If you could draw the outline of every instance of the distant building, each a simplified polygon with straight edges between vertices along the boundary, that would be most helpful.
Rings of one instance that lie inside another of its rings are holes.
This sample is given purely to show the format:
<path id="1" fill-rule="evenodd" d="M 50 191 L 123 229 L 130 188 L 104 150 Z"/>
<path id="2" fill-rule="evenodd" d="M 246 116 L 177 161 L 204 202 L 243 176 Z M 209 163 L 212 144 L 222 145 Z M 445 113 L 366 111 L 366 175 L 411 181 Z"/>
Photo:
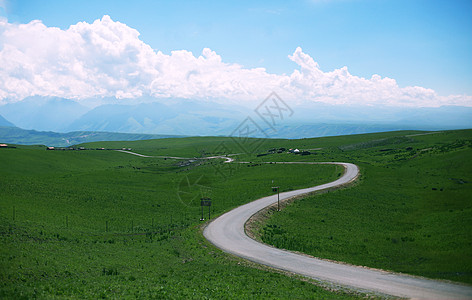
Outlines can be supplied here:
<path id="1" fill-rule="evenodd" d="M 295 149 L 294 151 L 293 149 L 293 153 L 298 153 L 301 151 L 299 149 Z"/>
<path id="2" fill-rule="evenodd" d="M 6 144 L 0 144 L 0 148 L 6 148 L 9 146 Z"/>
<path id="3" fill-rule="evenodd" d="M 46 151 L 47 150 L 55 150 L 55 147 L 47 147 Z"/>

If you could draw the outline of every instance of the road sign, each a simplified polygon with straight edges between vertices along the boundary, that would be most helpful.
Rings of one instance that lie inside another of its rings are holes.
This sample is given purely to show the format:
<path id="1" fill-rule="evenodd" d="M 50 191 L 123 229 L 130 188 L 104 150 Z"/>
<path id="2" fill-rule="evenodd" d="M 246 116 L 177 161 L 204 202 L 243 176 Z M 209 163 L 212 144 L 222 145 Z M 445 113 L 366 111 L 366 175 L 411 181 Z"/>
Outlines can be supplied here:
<path id="1" fill-rule="evenodd" d="M 206 197 L 202 197 L 204 198 L 201 198 L 201 213 L 202 211 L 201 219 L 199 220 L 203 221 L 204 220 L 203 213 L 203 207 L 206 206 L 208 207 L 208 218 L 209 220 L 211 216 L 210 215 L 211 198 Z"/>
<path id="2" fill-rule="evenodd" d="M 201 206 L 211 206 L 211 200 L 201 200 Z"/>

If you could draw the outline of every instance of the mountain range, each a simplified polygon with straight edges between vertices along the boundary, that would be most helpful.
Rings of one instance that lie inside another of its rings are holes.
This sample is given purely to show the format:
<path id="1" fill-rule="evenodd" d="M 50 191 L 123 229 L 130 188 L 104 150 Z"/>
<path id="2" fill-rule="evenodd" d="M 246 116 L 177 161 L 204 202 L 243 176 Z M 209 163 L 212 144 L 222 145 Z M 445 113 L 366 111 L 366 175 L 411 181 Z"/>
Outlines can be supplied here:
<path id="1" fill-rule="evenodd" d="M 43 131 L 27 130 L 14 127 L 0 126 L 0 143 L 30 145 L 43 145 L 59 147 L 65 147 L 89 142 L 102 141 L 129 141 L 155 139 L 177 137 L 182 137 L 180 136 L 166 135 L 144 134 L 121 133 L 105 132 L 80 131 L 65 133 L 60 133 L 48 131 Z"/>
<path id="2" fill-rule="evenodd" d="M 0 115 L 0 126 L 7 127 L 15 127 L 15 125 L 7 120 L 5 118 Z"/>
<path id="3" fill-rule="evenodd" d="M 135 134 L 148 134 L 172 136 L 226 136 L 232 134 L 247 117 L 267 134 L 263 134 L 257 130 L 247 133 L 251 136 L 281 138 L 298 138 L 410 129 L 423 130 L 438 130 L 472 128 L 472 107 L 447 106 L 432 108 L 386 107 L 360 106 L 339 106 L 320 103 L 303 104 L 290 107 L 294 114 L 288 114 L 287 110 L 271 120 L 266 116 L 257 114 L 255 110 L 259 103 L 254 103 L 254 108 L 233 103 L 223 103 L 216 101 L 193 101 L 186 99 L 171 99 L 161 100 L 146 98 L 125 101 L 108 97 L 106 103 L 92 108 L 70 99 L 33 96 L 21 101 L 0 106 L 0 126 L 10 127 L 16 126 L 22 129 L 49 132 L 67 133 L 71 136 L 80 136 L 84 132 L 96 132 L 105 133 L 115 132 Z M 0 138 L 5 139 L 4 131 Z"/>

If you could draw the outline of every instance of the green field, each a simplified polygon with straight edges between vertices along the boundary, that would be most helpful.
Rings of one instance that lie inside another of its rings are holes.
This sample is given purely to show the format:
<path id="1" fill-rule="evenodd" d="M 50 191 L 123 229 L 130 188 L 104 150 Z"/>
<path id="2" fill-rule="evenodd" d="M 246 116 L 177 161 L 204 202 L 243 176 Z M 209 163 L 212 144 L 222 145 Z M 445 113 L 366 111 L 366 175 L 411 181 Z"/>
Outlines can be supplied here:
<path id="1" fill-rule="evenodd" d="M 201 234 L 201 214 L 199 199 L 204 196 L 213 198 L 212 215 L 216 215 L 261 196 L 270 194 L 271 181 L 285 181 L 289 190 L 334 180 L 340 172 L 333 166 L 296 166 L 268 164 L 223 165 L 222 160 L 184 161 L 170 159 L 144 158 L 114 151 L 97 150 L 73 151 L 47 151 L 41 146 L 19 146 L 13 149 L 1 149 L 0 158 L 1 173 L 0 182 L 0 230 L 1 234 L 0 263 L 0 297 L 9 299 L 28 298 L 152 298 L 354 298 L 358 296 L 332 292 L 292 277 L 255 268 L 250 264 L 224 254 L 205 241 Z M 198 138 L 193 140 L 158 140 L 138 142 L 123 145 L 153 154 L 200 156 L 203 145 L 211 149 L 222 138 Z M 90 148 L 100 146 L 109 147 L 109 142 L 83 146 Z"/>
<path id="2" fill-rule="evenodd" d="M 220 154 L 239 153 L 235 158 L 248 164 L 224 164 L 222 160 L 145 158 L 109 150 L 48 151 L 42 146 L 19 146 L 14 149 L 0 149 L 0 296 L 4 298 L 260 298 L 357 298 L 363 295 L 329 291 L 299 279 L 263 269 L 223 253 L 205 241 L 201 234 L 200 197 L 212 197 L 212 217 L 272 192 L 270 186 L 278 184 L 282 192 L 332 181 L 340 176 L 341 168 L 333 165 L 288 165 L 259 163 L 273 161 L 343 161 L 356 163 L 361 167 L 362 177 L 356 186 L 298 201 L 270 219 L 260 232 L 263 241 L 317 256 L 433 277 L 470 282 L 471 260 L 471 150 L 472 130 L 413 136 L 407 136 L 418 132 L 397 132 L 299 140 L 237 140 L 221 137 L 169 139 L 127 142 L 97 142 L 81 145 L 87 149 L 108 148 L 130 148 L 136 152 L 148 155 L 199 157 Z M 281 147 L 308 150 L 310 155 L 299 155 L 267 150 Z"/>
<path id="3" fill-rule="evenodd" d="M 320 147 L 327 145 L 325 157 L 330 155 L 329 159 L 352 162 L 360 165 L 362 177 L 355 187 L 306 198 L 296 202 L 278 214 L 274 214 L 258 232 L 262 241 L 282 248 L 300 251 L 318 257 L 434 278 L 440 278 L 472 284 L 472 131 L 468 130 L 413 136 L 383 136 L 365 141 L 331 138 L 320 140 Z"/>

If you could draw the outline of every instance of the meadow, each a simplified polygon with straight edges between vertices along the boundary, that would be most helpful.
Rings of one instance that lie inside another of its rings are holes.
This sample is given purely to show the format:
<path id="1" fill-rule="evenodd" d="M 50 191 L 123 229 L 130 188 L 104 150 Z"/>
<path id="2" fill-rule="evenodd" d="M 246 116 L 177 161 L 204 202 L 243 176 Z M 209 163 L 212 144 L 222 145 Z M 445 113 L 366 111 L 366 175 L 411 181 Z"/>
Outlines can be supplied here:
<path id="1" fill-rule="evenodd" d="M 269 272 L 252 264 L 225 254 L 215 248 L 202 237 L 200 198 L 204 196 L 212 199 L 211 213 L 212 217 L 239 205 L 271 193 L 272 180 L 285 183 L 285 190 L 294 189 L 333 180 L 339 175 L 334 166 L 298 166 L 267 164 L 223 164 L 222 160 L 181 160 L 158 158 L 145 158 L 115 151 L 99 150 L 61 150 L 47 151 L 44 146 L 19 146 L 0 150 L 0 234 L 0 297 L 5 299 L 56 298 L 195 298 L 199 299 L 218 298 L 358 298 L 359 294 L 348 294 L 341 291 L 336 292 L 275 272 Z M 80 145 L 86 148 L 125 146 L 149 154 L 200 156 L 203 150 L 218 146 L 223 138 L 197 138 L 189 141 L 176 139 L 135 142 L 99 143 Z M 203 217 L 208 218 L 206 209 Z"/>
<path id="2" fill-rule="evenodd" d="M 382 134 L 369 140 L 358 141 L 359 136 L 336 138 L 319 139 L 318 145 L 326 152 L 317 156 L 334 160 L 349 161 L 360 165 L 362 175 L 354 187 L 304 198 L 287 207 L 283 212 L 272 215 L 256 233 L 262 241 L 277 247 L 303 252 L 317 257 L 433 278 L 472 283 L 472 130 L 463 130 L 422 135 L 398 133 Z"/>
<path id="3" fill-rule="evenodd" d="M 185 160 L 166 158 L 145 158 L 110 150 L 62 150 L 46 151 L 44 146 L 19 146 L 13 149 L 0 149 L 0 298 L 38 298 L 233 298 L 338 299 L 366 297 L 362 294 L 338 290 L 266 269 L 219 251 L 201 236 L 202 224 L 208 220 L 207 207 L 201 222 L 200 197 L 211 197 L 211 218 L 242 204 L 272 193 L 270 186 L 279 185 L 281 192 L 331 181 L 340 176 L 341 168 L 331 165 L 290 165 L 261 163 L 275 161 L 344 161 L 358 164 L 363 175 L 353 187 L 299 200 L 270 218 L 257 234 L 264 242 L 325 258 L 426 276 L 470 283 L 471 259 L 471 129 L 423 135 L 419 132 L 399 132 L 294 140 L 271 139 L 267 140 L 212 137 L 177 138 L 128 142 L 97 142 L 78 145 L 87 149 L 128 149 L 145 155 L 189 157 Z M 195 158 L 231 153 L 237 160 L 250 162 L 245 164 L 223 163 L 223 159 L 201 160 Z M 297 148 L 311 152 L 306 155 L 287 153 L 279 148 Z"/>

